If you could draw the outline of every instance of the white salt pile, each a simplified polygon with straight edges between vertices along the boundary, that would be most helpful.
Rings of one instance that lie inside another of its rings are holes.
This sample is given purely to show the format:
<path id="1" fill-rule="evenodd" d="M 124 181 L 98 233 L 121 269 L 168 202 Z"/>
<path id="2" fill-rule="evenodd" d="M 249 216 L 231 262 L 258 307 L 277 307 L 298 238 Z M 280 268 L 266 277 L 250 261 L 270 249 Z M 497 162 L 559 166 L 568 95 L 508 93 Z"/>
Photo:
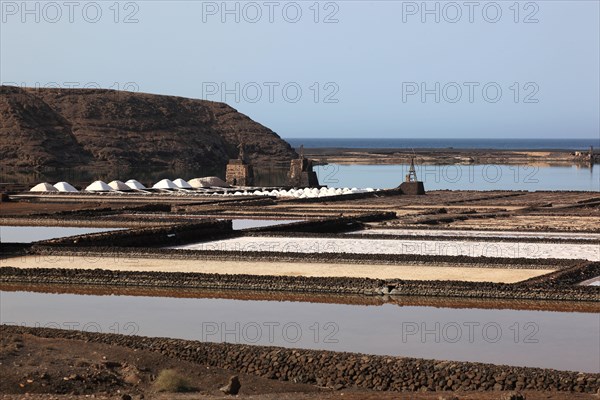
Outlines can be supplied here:
<path id="1" fill-rule="evenodd" d="M 227 188 L 232 187 L 224 181 L 218 177 L 214 176 L 209 177 L 195 178 L 187 182 L 194 188 L 198 188 L 219 187 Z"/>
<path id="2" fill-rule="evenodd" d="M 193 189 L 193 188 L 189 183 L 184 180 L 180 178 L 176 179 L 172 182 L 179 188 L 184 189 Z"/>
<path id="3" fill-rule="evenodd" d="M 158 189 L 178 189 L 178 186 L 174 184 L 171 180 L 167 179 L 164 179 L 158 182 L 153 185 L 153 188 Z"/>
<path id="4" fill-rule="evenodd" d="M 120 191 L 127 191 L 131 190 L 131 188 L 120 180 L 113 180 L 107 185 L 110 186 L 113 190 Z"/>
<path id="5" fill-rule="evenodd" d="M 30 189 L 31 192 L 56 192 L 59 190 L 50 184 L 45 182 L 44 182 L 37 185 Z"/>
<path id="6" fill-rule="evenodd" d="M 147 188 L 143 185 L 143 184 L 138 181 L 134 179 L 131 179 L 125 182 L 125 183 L 130 189 L 139 190 L 143 190 Z"/>
<path id="7" fill-rule="evenodd" d="M 64 182 L 59 182 L 54 185 L 55 188 L 60 192 L 78 192 L 78 190 L 67 182 L 62 181 Z"/>
<path id="8" fill-rule="evenodd" d="M 364 189 L 352 188 L 335 188 L 324 187 L 320 188 L 293 188 L 288 190 L 284 189 L 265 189 L 220 191 L 212 194 L 216 196 L 266 196 L 300 198 L 316 198 L 361 193 L 373 192 L 377 189 L 369 188 Z M 180 178 L 173 180 L 163 179 L 152 186 L 153 189 L 173 190 L 208 188 L 232 188 L 226 182 L 215 176 L 195 178 L 187 182 Z M 145 190 L 146 188 L 143 184 L 133 178 L 124 183 L 119 180 L 114 180 L 107 184 L 100 180 L 94 182 L 85 188 L 85 191 L 94 192 Z M 53 186 L 45 182 L 37 185 L 29 190 L 33 192 L 78 192 L 78 190 L 67 182 L 60 182 Z M 185 190 L 178 193 L 184 195 Z"/>
<path id="9" fill-rule="evenodd" d="M 195 189 L 207 187 L 209 186 L 205 186 L 201 181 L 201 178 L 195 178 L 188 181 L 188 183 L 193 188 L 197 188 Z"/>
<path id="10" fill-rule="evenodd" d="M 97 180 L 85 188 L 85 191 L 94 192 L 98 192 L 111 191 L 113 190 L 109 185 L 104 182 L 100 180 Z"/>
<path id="11" fill-rule="evenodd" d="M 235 196 L 249 196 L 251 195 L 262 196 L 291 197 L 296 198 L 315 198 L 333 196 L 351 194 L 372 192 L 376 190 L 372 188 L 361 189 L 355 188 L 328 188 L 325 187 L 321 188 L 305 188 L 285 190 L 267 190 L 241 191 L 237 191 L 232 194 Z"/>

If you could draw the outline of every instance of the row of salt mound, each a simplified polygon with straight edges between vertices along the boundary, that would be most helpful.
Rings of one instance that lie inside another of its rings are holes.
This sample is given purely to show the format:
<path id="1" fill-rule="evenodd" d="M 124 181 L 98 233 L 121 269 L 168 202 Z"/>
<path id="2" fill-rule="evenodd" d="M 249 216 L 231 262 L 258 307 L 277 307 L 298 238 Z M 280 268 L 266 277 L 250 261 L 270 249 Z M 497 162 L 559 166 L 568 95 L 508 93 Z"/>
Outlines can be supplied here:
<path id="1" fill-rule="evenodd" d="M 120 191 L 143 190 L 147 188 L 138 181 L 134 179 L 130 179 L 125 183 L 119 180 L 114 180 L 107 184 L 102 181 L 96 181 L 88 186 L 86 189 L 88 191 Z"/>
<path id="2" fill-rule="evenodd" d="M 153 189 L 165 189 L 169 190 L 186 189 L 193 189 L 215 187 L 220 187 L 227 188 L 231 186 L 221 179 L 215 176 L 209 176 L 211 177 L 195 178 L 187 182 L 180 178 L 174 180 L 164 179 L 153 185 Z M 107 184 L 101 180 L 94 181 L 83 190 L 90 192 L 123 191 L 136 190 L 143 190 L 147 188 L 135 179 L 131 179 L 124 183 L 119 180 L 114 180 Z M 37 185 L 29 190 L 33 192 L 77 192 L 78 190 L 67 182 L 59 182 L 55 186 L 45 182 Z"/>
<path id="3" fill-rule="evenodd" d="M 30 189 L 31 192 L 78 192 L 78 190 L 67 182 L 59 182 L 54 185 L 52 185 L 46 182 L 44 182 L 37 185 Z"/>
<path id="4" fill-rule="evenodd" d="M 215 176 L 210 176 L 212 177 L 195 178 L 188 181 L 187 182 L 183 179 L 179 178 L 172 181 L 168 179 L 163 179 L 155 184 L 154 183 L 153 188 L 158 189 L 177 190 L 178 189 L 198 189 L 203 188 L 218 187 L 227 188 L 231 186 L 221 179 Z"/>

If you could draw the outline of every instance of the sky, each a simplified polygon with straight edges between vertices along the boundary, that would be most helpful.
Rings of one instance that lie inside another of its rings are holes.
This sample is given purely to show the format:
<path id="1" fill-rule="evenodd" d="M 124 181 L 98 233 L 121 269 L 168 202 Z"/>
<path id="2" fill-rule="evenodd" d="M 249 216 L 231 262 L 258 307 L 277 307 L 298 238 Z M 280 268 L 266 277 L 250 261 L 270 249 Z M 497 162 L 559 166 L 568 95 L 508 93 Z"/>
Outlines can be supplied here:
<path id="1" fill-rule="evenodd" d="M 120 1 L 56 1 L 26 2 L 1 0 L 0 5 L 0 81 L 4 84 L 47 87 L 98 87 L 223 101 L 286 138 L 600 138 L 600 12 L 599 1 L 378 1 Z"/>

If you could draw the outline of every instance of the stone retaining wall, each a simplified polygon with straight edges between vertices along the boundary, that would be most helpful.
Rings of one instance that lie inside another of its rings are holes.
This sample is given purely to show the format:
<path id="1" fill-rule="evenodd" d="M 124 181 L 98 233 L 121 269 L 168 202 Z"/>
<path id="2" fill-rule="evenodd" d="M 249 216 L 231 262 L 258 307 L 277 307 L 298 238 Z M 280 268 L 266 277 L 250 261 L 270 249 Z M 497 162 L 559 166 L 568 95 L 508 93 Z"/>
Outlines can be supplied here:
<path id="1" fill-rule="evenodd" d="M 549 288 L 558 287 L 563 287 L 571 285 L 576 285 L 584 281 L 595 277 L 600 276 L 600 262 L 589 262 L 562 269 L 549 274 L 529 279 L 518 283 L 518 285 L 523 285 Z"/>
<path id="2" fill-rule="evenodd" d="M 307 221 L 302 221 L 293 223 L 248 229 L 244 231 L 259 232 L 267 232 L 304 233 L 319 233 L 332 234 L 362 229 L 362 223 L 380 221 L 396 218 L 396 214 L 392 212 L 373 212 L 360 215 L 345 217 L 337 217 L 316 219 Z"/>
<path id="3" fill-rule="evenodd" d="M 41 337 L 81 340 L 156 352 L 172 358 L 236 371 L 274 379 L 327 386 L 337 389 L 356 387 L 384 391 L 455 391 L 528 390 L 596 393 L 600 387 L 600 374 L 580 373 L 537 368 L 529 368 L 468 362 L 442 361 L 349 353 L 221 343 L 210 343 L 177 339 L 156 338 L 41 328 L 29 328 L 14 326 L 1 326 L 0 331 L 3 335 L 9 333 L 26 333 Z"/>
<path id="4" fill-rule="evenodd" d="M 439 297 L 494 298 L 540 300 L 554 300 L 599 302 L 600 287 L 591 286 L 569 285 L 546 287 L 542 284 L 532 285 L 506 284 L 483 282 L 382 280 L 362 278 L 326 277 L 310 277 L 239 275 L 192 273 L 124 271 L 93 269 L 39 268 L 30 268 L 24 269 L 9 266 L 0 268 L 0 282 L 17 283 L 60 284 L 143 287 L 174 287 L 190 289 L 194 288 L 228 290 L 249 290 L 306 293 L 357 294 L 376 296 L 385 295 Z M 587 274 L 600 273 L 600 263 L 588 268 Z M 102 264 L 97 263 L 99 269 Z"/>
<path id="5" fill-rule="evenodd" d="M 225 201 L 222 199 L 217 199 L 213 202 L 207 201 L 200 203 L 178 204 L 173 204 L 171 207 L 173 213 L 190 213 L 205 212 L 207 207 L 212 205 L 227 206 L 227 211 L 246 208 L 247 207 L 253 207 L 268 206 L 276 204 L 273 197 L 262 197 L 258 198 L 254 197 L 236 196 L 236 201 Z M 229 200 L 227 197 L 225 200 Z"/>
<path id="6" fill-rule="evenodd" d="M 0 243 L 0 259 L 18 256 L 25 256 L 31 247 L 31 244 L 25 243 Z"/>
<path id="7" fill-rule="evenodd" d="M 390 196 L 395 196 L 405 194 L 399 189 L 385 189 L 379 191 L 356 193 L 352 193 L 332 196 L 322 197 L 292 198 L 279 198 L 278 201 L 281 204 L 313 203 L 341 202 L 342 201 L 354 200 Z"/>
<path id="8" fill-rule="evenodd" d="M 48 246 L 70 246 L 75 245 L 79 247 L 94 246 L 134 247 L 161 246 L 170 246 L 216 239 L 233 233 L 231 220 L 206 220 L 198 223 L 183 223 L 151 227 L 79 235 L 37 242 L 38 244 Z"/>
<path id="9" fill-rule="evenodd" d="M 73 215 L 85 217 L 98 218 L 99 215 L 119 214 L 125 212 L 171 212 L 171 205 L 167 204 L 157 204 L 147 203 L 149 204 L 131 205 L 123 206 L 119 207 L 115 206 L 105 207 L 93 209 L 88 209 L 69 211 L 61 211 L 50 213 L 51 216 L 73 216 Z"/>
<path id="10" fill-rule="evenodd" d="M 171 220 L 144 218 L 137 219 L 127 218 L 120 215 L 113 218 L 96 218 L 88 217 L 82 218 L 78 217 L 64 218 L 55 218 L 51 216 L 44 216 L 38 217 L 37 215 L 32 217 L 4 217 L 0 218 L 0 226 L 37 226 L 44 227 L 48 226 L 53 227 L 90 227 L 113 228 L 135 228 L 153 226 L 173 225 L 175 223 Z"/>

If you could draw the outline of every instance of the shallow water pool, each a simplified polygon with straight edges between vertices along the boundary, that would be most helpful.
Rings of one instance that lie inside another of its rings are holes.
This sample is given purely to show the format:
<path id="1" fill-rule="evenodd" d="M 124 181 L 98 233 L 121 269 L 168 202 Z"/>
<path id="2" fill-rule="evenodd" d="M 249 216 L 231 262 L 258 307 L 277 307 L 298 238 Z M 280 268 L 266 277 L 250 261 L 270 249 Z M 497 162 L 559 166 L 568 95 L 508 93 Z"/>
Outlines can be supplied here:
<path id="1" fill-rule="evenodd" d="M 0 241 L 4 243 L 31 243 L 36 241 L 53 239 L 70 236 L 104 232 L 112 231 L 121 229 L 123 228 L 103 228 L 81 227 L 59 227 L 37 226 L 0 226 Z"/>
<path id="2" fill-rule="evenodd" d="M 263 301 L 208 298 L 182 298 L 116 295 L 103 296 L 97 295 L 55 294 L 19 291 L 0 291 L 0 323 L 36 326 L 211 341 L 355 352 L 370 354 L 417 357 L 421 358 L 480 362 L 600 373 L 600 314 L 587 312 L 565 312 L 503 309 L 449 308 L 387 304 L 373 306 L 279 301 Z"/>

